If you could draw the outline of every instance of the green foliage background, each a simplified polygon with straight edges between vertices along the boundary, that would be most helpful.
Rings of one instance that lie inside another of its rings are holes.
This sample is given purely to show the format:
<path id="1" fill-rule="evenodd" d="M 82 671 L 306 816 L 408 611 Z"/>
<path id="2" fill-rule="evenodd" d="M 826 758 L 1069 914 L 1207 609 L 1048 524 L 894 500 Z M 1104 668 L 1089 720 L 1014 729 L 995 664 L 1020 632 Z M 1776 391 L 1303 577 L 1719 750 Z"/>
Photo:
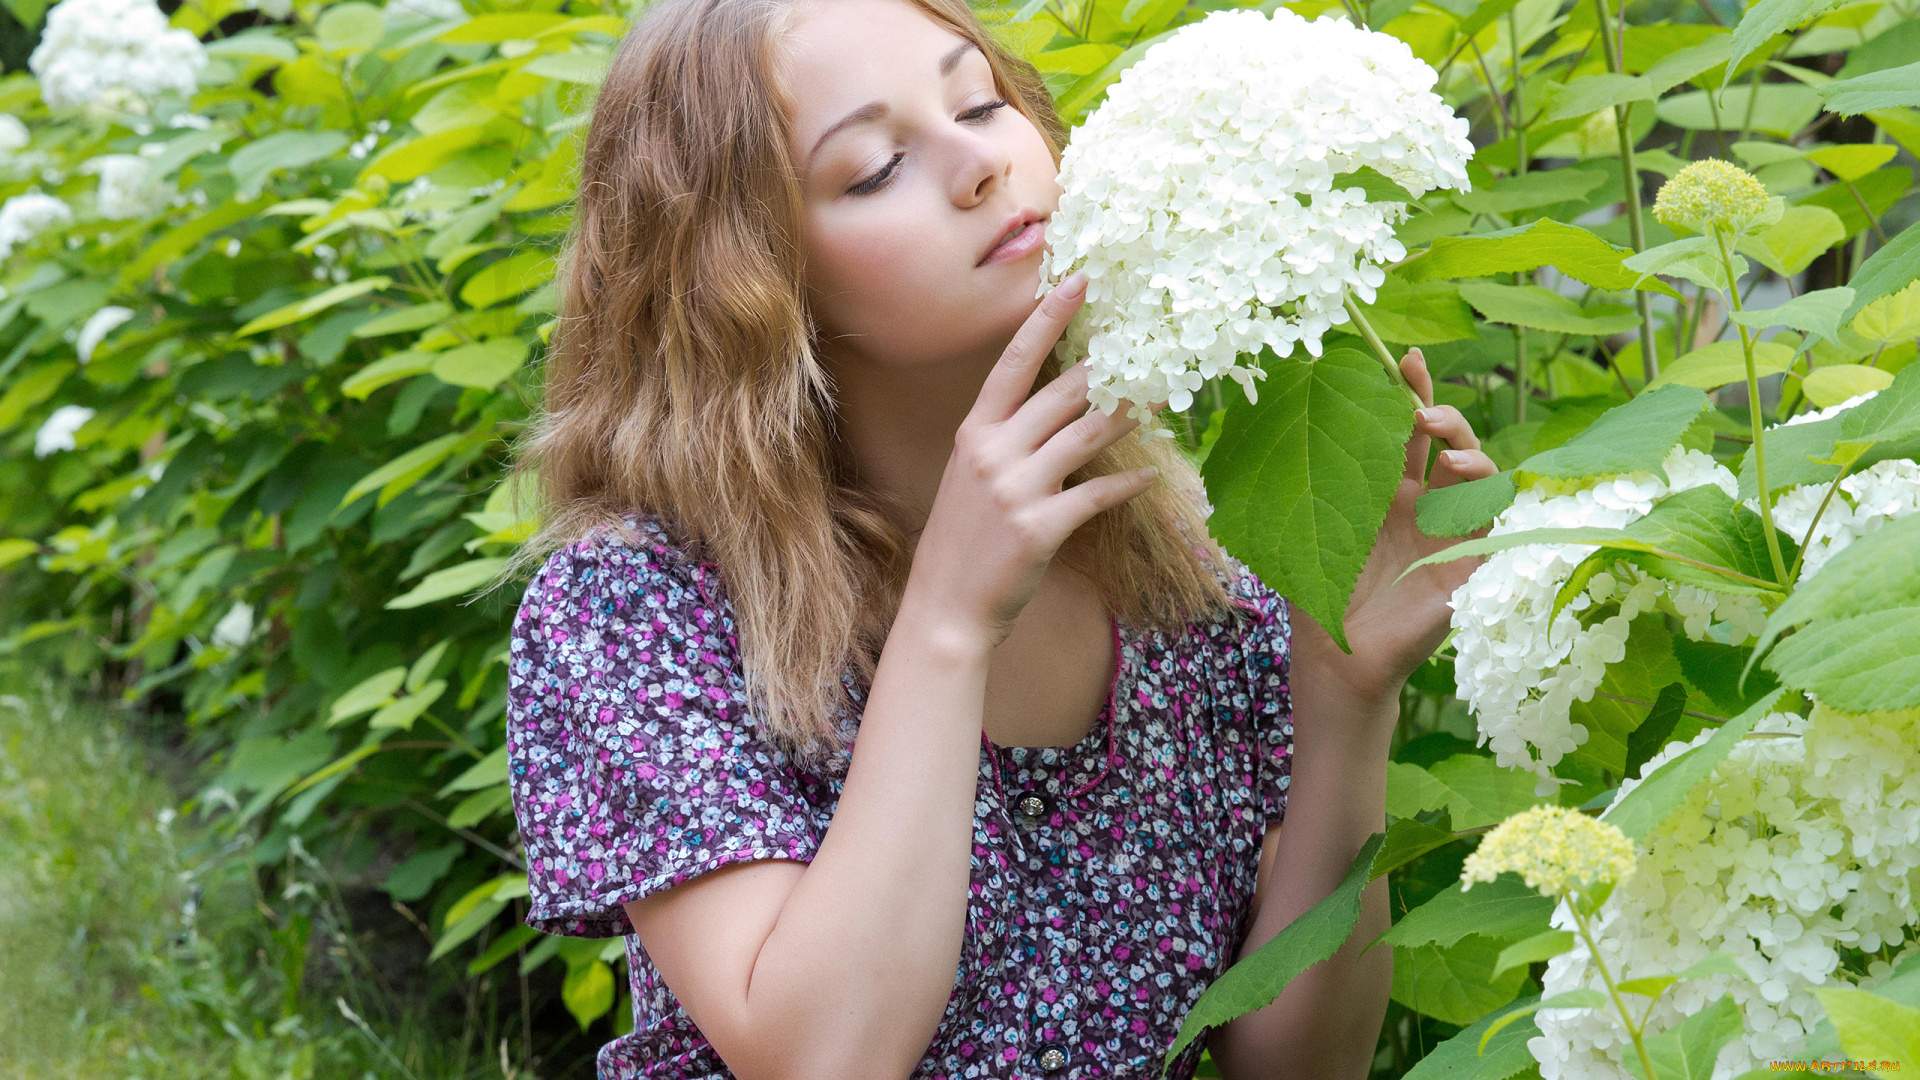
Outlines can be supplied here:
<path id="1" fill-rule="evenodd" d="M 515 972 L 548 987 L 597 1039 L 628 1025 L 621 943 L 540 937 L 520 924 L 526 888 L 504 780 L 505 637 L 516 587 L 467 602 L 531 528 L 498 484 L 510 444 L 539 400 L 539 359 L 552 324 L 551 279 L 589 99 L 632 10 L 583 0 L 475 0 L 460 19 L 408 17 L 359 2 L 300 3 L 282 20 L 216 0 L 171 11 L 213 55 L 196 96 L 140 117 L 97 108 L 49 112 L 31 76 L 10 67 L 0 102 L 31 129 L 37 164 L 5 175 L 0 199 L 38 186 L 72 203 L 78 220 L 14 251 L 0 277 L 0 651 L 57 668 L 166 718 L 206 771 L 189 809 L 239 841 L 266 882 L 298 851 L 381 887 L 434 934 L 433 960 L 467 979 Z M 1410 251 L 1366 314 L 1390 347 L 1423 346 L 1440 380 L 1439 398 L 1464 410 L 1507 471 L 1568 446 L 1609 410 L 1667 384 L 1709 393 L 1673 434 L 1736 464 L 1750 441 L 1742 348 L 1711 288 L 1636 274 L 1624 259 L 1678 237 L 1637 207 L 1688 160 L 1714 155 L 1744 163 L 1790 205 L 1780 224 L 1740 246 L 1755 264 L 1747 295 L 1852 285 L 1889 297 L 1918 275 L 1913 170 L 1920 143 L 1920 11 L 1910 2 L 1631 0 L 1625 11 L 1583 0 L 1298 0 L 1302 15 L 1341 11 L 1400 38 L 1441 73 L 1440 91 L 1474 123 L 1473 192 L 1424 198 L 1399 233 Z M 1397 914 L 1446 899 L 1473 832 L 1533 802 L 1532 783 L 1478 751 L 1443 652 L 1408 687 L 1394 770 L 1401 832 L 1387 838 Z M 1545 925 L 1516 895 L 1512 917 L 1465 932 L 1433 913 L 1397 938 L 1394 998 L 1376 1064 L 1381 1075 L 1466 1066 L 1435 1046 L 1537 988 L 1538 966 L 1493 973 L 1499 952 Z M 1044 73 L 1069 123 L 1085 117 L 1120 72 L 1160 36 L 1225 4 L 1187 0 L 1030 0 L 982 9 L 999 34 Z M 1611 788 L 1646 752 L 1633 731 L 1732 715 L 1749 701 L 1650 622 L 1642 658 L 1582 720 L 1616 737 L 1572 761 L 1562 801 L 1575 805 Z M 1872 322 L 1850 310 L 1815 344 L 1788 330 L 1757 347 L 1768 420 L 1884 384 L 1913 360 L 1920 319 L 1885 301 Z M 179 196 L 149 218 L 100 218 L 84 161 L 159 144 L 150 170 Z M 1349 585 L 1336 554 L 1291 569 L 1266 556 L 1257 498 L 1221 534 L 1284 592 L 1321 593 L 1320 611 L 1339 611 Z M 1179 423 L 1198 458 L 1273 430 L 1228 386 Z M 1464 534 L 1504 504 L 1499 484 L 1423 510 L 1423 523 Z M 97 409 L 70 450 L 36 458 L 33 435 L 54 408 L 72 403 Z M 1471 1066 L 1486 1080 L 1529 1070 L 1521 1023 Z M 81 365 L 76 330 L 106 303 L 134 311 Z M 1207 466 L 1210 487 L 1290 482 L 1236 476 L 1227 453 Z M 1344 517 L 1363 524 L 1376 502 L 1360 484 L 1337 500 Z M 240 603 L 252 609 L 244 641 L 213 631 Z M 22 25 L 40 22 L 35 0 L 8 0 Z M 1337 334 L 1328 346 L 1366 351 L 1370 343 Z M 174 126 L 188 109 L 210 125 Z"/>

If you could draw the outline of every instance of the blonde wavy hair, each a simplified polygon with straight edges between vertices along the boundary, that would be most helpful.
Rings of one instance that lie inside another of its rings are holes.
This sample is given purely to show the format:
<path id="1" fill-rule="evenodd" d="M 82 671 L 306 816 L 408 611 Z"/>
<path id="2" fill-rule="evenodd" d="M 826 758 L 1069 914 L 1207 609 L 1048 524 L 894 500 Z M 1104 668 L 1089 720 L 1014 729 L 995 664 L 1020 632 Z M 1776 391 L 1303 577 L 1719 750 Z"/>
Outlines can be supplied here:
<path id="1" fill-rule="evenodd" d="M 535 496 L 541 528 L 517 554 L 508 573 L 525 574 L 556 550 L 640 513 L 654 517 L 691 556 L 716 565 L 732 612 L 752 711 L 772 741 L 804 761 L 838 749 L 848 699 L 844 675 L 871 676 L 904 586 L 914 544 L 877 493 L 858 487 L 835 429 L 835 404 L 804 298 L 800 184 L 789 151 L 789 100 L 776 75 L 779 42 L 796 0 L 662 0 L 625 35 L 597 99 L 583 147 L 576 216 L 560 263 L 558 322 L 544 366 L 544 402 L 522 439 L 510 482 Z M 1068 480 L 1154 464 L 1165 482 L 1079 528 L 1057 557 L 1097 585 L 1116 618 L 1169 629 L 1232 610 L 1196 499 L 1201 485 L 1190 464 L 1162 438 L 1146 445 L 1128 437 Z M 980 47 L 1007 99 L 1038 126 L 1057 158 L 1065 134 L 1039 75 L 992 39 L 964 0 L 905 0 Z"/>

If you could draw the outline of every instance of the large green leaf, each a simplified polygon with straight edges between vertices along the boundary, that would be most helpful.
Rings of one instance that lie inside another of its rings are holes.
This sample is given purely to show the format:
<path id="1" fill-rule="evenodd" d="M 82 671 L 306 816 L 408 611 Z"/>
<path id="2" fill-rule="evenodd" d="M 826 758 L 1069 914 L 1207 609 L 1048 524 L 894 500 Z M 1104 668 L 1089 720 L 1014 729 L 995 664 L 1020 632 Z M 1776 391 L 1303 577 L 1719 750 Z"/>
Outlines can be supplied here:
<path id="1" fill-rule="evenodd" d="M 1762 433 L 1768 466 L 1768 486 L 1775 491 L 1801 485 L 1830 483 L 1839 472 L 1835 448 L 1844 443 L 1861 452 L 1850 468 L 1858 472 L 1882 460 L 1920 455 L 1920 365 L 1910 365 L 1900 371 L 1889 386 L 1870 399 L 1825 420 L 1777 426 Z M 1751 447 L 1742 457 L 1739 475 L 1740 498 L 1751 499 L 1758 489 L 1757 468 Z"/>
<path id="2" fill-rule="evenodd" d="M 1655 702 L 1662 688 L 1678 681 L 1682 674 L 1672 652 L 1671 635 L 1657 612 L 1633 620 L 1622 660 L 1609 665 L 1596 693 L 1587 701 L 1574 701 L 1569 718 L 1586 729 L 1587 739 L 1570 757 L 1596 764 L 1614 776 L 1627 776 L 1627 760 L 1632 736 L 1649 717 L 1650 705 Z"/>
<path id="3" fill-rule="evenodd" d="M 1839 333 L 1842 319 L 1851 306 L 1855 292 L 1849 287 L 1841 286 L 1807 292 L 1772 308 L 1744 310 L 1730 313 L 1730 320 L 1757 331 L 1776 326 L 1781 326 L 1820 336 L 1840 344 Z M 1759 353 L 1756 349 L 1756 368 Z"/>
<path id="4" fill-rule="evenodd" d="M 1841 1044 L 1852 1062 L 1873 1063 L 1862 1070 L 1883 1077 L 1896 1077 L 1920 1060 L 1920 1011 L 1868 991 L 1841 987 L 1814 990 L 1836 1030 Z"/>
<path id="5" fill-rule="evenodd" d="M 1308 968 L 1332 956 L 1351 935 L 1360 913 L 1360 893 L 1371 877 L 1370 873 L 1384 837 L 1377 832 L 1362 846 L 1341 883 L 1329 895 L 1300 915 L 1262 946 L 1216 979 L 1191 1009 L 1164 1060 L 1167 1065 L 1206 1030 L 1263 1007 L 1275 1000 L 1290 982 Z"/>
<path id="6" fill-rule="evenodd" d="M 1825 705 L 1852 713 L 1920 707 L 1920 605 L 1901 607 L 1884 607 L 1871 613 L 1812 623 L 1779 643 L 1766 658 L 1765 665 L 1789 685 L 1811 692 Z"/>
<path id="7" fill-rule="evenodd" d="M 1476 281 L 1460 284 L 1460 295 L 1488 321 L 1574 335 L 1610 335 L 1630 331 L 1639 325 L 1637 316 L 1629 311 L 1590 313 L 1569 297 L 1537 285 L 1505 285 L 1491 282 Z"/>
<path id="8" fill-rule="evenodd" d="M 1456 287 L 1445 281 L 1406 282 L 1397 275 L 1390 274 L 1377 293 L 1374 303 L 1361 305 L 1364 316 L 1384 341 L 1411 346 L 1430 345 L 1477 337 L 1472 310 L 1462 300 Z"/>
<path id="9" fill-rule="evenodd" d="M 562 987 L 562 999 L 584 1033 L 593 1021 L 604 1015 L 611 1009 L 614 999 L 614 982 L 611 968 L 604 962 L 596 960 L 582 966 L 569 968 Z"/>
<path id="10" fill-rule="evenodd" d="M 1405 947 L 1424 945 L 1451 946 L 1469 934 L 1481 934 L 1496 942 L 1515 942 L 1545 929 L 1556 902 L 1530 888 L 1512 874 L 1503 874 L 1491 882 L 1478 883 L 1464 892 L 1457 883 L 1407 913 L 1377 939 L 1377 943 Z"/>
<path id="11" fill-rule="evenodd" d="M 388 609 L 407 609 L 468 593 L 492 580 L 508 560 L 502 557 L 475 559 L 428 575 L 412 590 L 386 603 Z"/>
<path id="12" fill-rule="evenodd" d="M 1848 116 L 1875 110 L 1920 105 L 1920 62 L 1831 82 L 1818 87 L 1817 91 L 1829 111 Z"/>
<path id="13" fill-rule="evenodd" d="M 1677 1027 L 1645 1037 L 1643 1042 L 1654 1073 L 1649 1077 L 1638 1054 L 1630 1052 L 1622 1054 L 1622 1065 L 1639 1080 L 1710 1080 L 1720 1050 L 1742 1032 L 1742 1014 L 1729 993 L 1721 997 L 1708 1007 L 1690 1016 Z"/>
<path id="14" fill-rule="evenodd" d="M 1526 173 L 1452 195 L 1453 201 L 1464 209 L 1477 214 L 1506 214 L 1584 199 L 1597 187 L 1606 182 L 1606 177 L 1596 170 L 1582 169 L 1558 169 Z"/>
<path id="15" fill-rule="evenodd" d="M 1434 765 L 1428 772 L 1446 788 L 1445 802 L 1455 829 L 1469 829 L 1494 824 L 1541 801 L 1534 793 L 1534 779 L 1531 773 L 1499 767 L 1491 757 L 1472 753 L 1455 755 Z"/>
<path id="16" fill-rule="evenodd" d="M 1427 535 L 1437 537 L 1458 537 L 1467 536 L 1489 526 L 1499 513 L 1511 505 L 1517 493 L 1513 471 L 1504 470 L 1494 475 L 1425 492 L 1416 502 L 1417 526 Z"/>
<path id="17" fill-rule="evenodd" d="M 1763 654 L 1783 632 L 1816 619 L 1842 619 L 1898 608 L 1920 606 L 1920 514 L 1892 521 L 1843 549 L 1814 576 L 1804 582 L 1772 614 L 1754 650 Z"/>
<path id="18" fill-rule="evenodd" d="M 1239 397 L 1228 408 L 1223 430 L 1203 468 L 1209 500 L 1216 506 L 1209 523 L 1214 536 L 1259 576 L 1322 625 L 1344 649 L 1346 645 L 1342 615 L 1405 468 L 1405 443 L 1412 427 L 1411 403 L 1375 359 L 1352 350 L 1334 349 L 1317 361 L 1281 360 L 1270 362 L 1257 405 Z"/>
<path id="19" fill-rule="evenodd" d="M 1816 258 L 1847 237 L 1848 230 L 1838 215 L 1823 206 L 1795 205 L 1784 208 L 1781 220 L 1759 234 L 1743 234 L 1736 243 L 1738 252 L 1754 259 L 1783 277 L 1791 277 L 1805 270 Z"/>
<path id="20" fill-rule="evenodd" d="M 1546 118 L 1552 120 L 1576 118 L 1635 101 L 1654 101 L 1659 93 L 1648 78 L 1620 73 L 1598 73 L 1573 79 L 1563 84 L 1549 84 L 1549 101 Z"/>
<path id="21" fill-rule="evenodd" d="M 236 150 L 228 160 L 228 169 L 232 174 L 241 199 L 253 199 L 270 174 L 280 169 L 297 169 L 332 157 L 347 147 L 350 140 L 345 132 L 285 130 L 267 135 Z"/>
<path id="22" fill-rule="evenodd" d="M 1720 727 L 1701 745 L 1688 750 L 1663 764 L 1638 784 L 1629 794 L 1610 805 L 1601 817 L 1637 842 L 1643 841 L 1684 803 L 1696 786 L 1706 779 L 1763 716 L 1772 711 L 1782 693 L 1777 690 Z"/>
<path id="23" fill-rule="evenodd" d="M 1851 277 L 1849 284 L 1855 291 L 1854 301 L 1848 313 L 1849 319 L 1867 305 L 1883 297 L 1899 291 L 1920 278 L 1920 229 L 1906 228 L 1892 236 L 1887 244 L 1874 252 Z"/>
<path id="24" fill-rule="evenodd" d="M 1606 412 L 1594 424 L 1564 444 L 1527 458 L 1515 471 L 1525 477 L 1574 478 L 1645 471 L 1667 479 L 1661 463 L 1709 404 L 1705 395 L 1695 388 L 1671 386 L 1638 395 L 1632 401 Z"/>
<path id="25" fill-rule="evenodd" d="M 1426 1053 L 1404 1076 L 1401 1080 L 1505 1080 L 1535 1066 L 1536 1062 L 1527 1047 L 1527 1041 L 1539 1035 L 1537 1024 L 1530 1014 L 1505 1025 L 1482 1045 L 1483 1037 L 1500 1014 L 1490 1013 Z M 1519 1004 L 1523 1006 L 1534 1004 L 1538 998 L 1530 998 Z"/>
<path id="26" fill-rule="evenodd" d="M 1723 85 L 1730 83 L 1742 60 L 1773 36 L 1808 22 L 1836 5 L 1839 0 L 1758 0 L 1744 15 L 1734 30 L 1730 55 Z"/>
<path id="27" fill-rule="evenodd" d="M 1667 97 L 1659 103 L 1657 114 L 1660 119 L 1681 128 L 1699 131 L 1716 130 L 1716 112 L 1708 100 L 1710 95 L 1718 104 L 1718 116 L 1724 118 L 1745 118 L 1751 101 L 1752 130 L 1787 138 L 1806 126 L 1820 111 L 1820 101 L 1813 89 L 1796 83 L 1762 83 L 1756 88 L 1738 84 L 1722 90 L 1699 90 Z"/>
<path id="28" fill-rule="evenodd" d="M 1550 219 L 1542 219 L 1528 225 L 1495 232 L 1436 238 L 1427 252 L 1403 264 L 1398 271 L 1410 281 L 1486 277 L 1502 273 L 1523 273 L 1547 264 L 1585 284 L 1608 290 L 1633 289 L 1639 276 L 1621 265 L 1632 249 L 1615 246 L 1589 230 Z M 1655 281 L 1651 287 L 1666 288 Z"/>
<path id="29" fill-rule="evenodd" d="M 1395 948 L 1390 997 L 1407 1008 L 1450 1024 L 1467 1025 L 1514 1000 L 1527 978 L 1526 967 L 1517 967 L 1497 975 L 1493 971 L 1503 943 L 1478 933 L 1470 933 L 1448 947 L 1431 944 Z"/>

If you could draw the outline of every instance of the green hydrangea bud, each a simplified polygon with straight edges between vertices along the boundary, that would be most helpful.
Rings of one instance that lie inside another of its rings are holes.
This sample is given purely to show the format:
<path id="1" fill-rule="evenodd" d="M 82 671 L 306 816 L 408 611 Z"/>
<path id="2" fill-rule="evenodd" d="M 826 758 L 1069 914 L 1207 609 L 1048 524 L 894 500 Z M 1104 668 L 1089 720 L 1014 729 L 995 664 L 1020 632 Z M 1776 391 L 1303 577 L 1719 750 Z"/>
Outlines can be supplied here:
<path id="1" fill-rule="evenodd" d="M 1587 817 L 1578 811 L 1556 805 L 1539 805 L 1511 816 L 1488 833 L 1463 865 L 1462 890 L 1466 891 L 1474 882 L 1492 882 L 1500 872 L 1517 872 L 1529 887 L 1545 895 L 1564 899 L 1575 890 L 1624 880 L 1634 872 L 1636 858 L 1633 843 L 1614 825 Z"/>
<path id="2" fill-rule="evenodd" d="M 1738 233 L 1751 232 L 1777 221 L 1782 209 L 1781 200 L 1769 195 L 1765 187 L 1754 175 L 1728 162 L 1716 159 L 1705 159 L 1688 165 L 1660 188 L 1653 209 L 1654 217 L 1663 223 L 1705 233 L 1717 230 Z"/>

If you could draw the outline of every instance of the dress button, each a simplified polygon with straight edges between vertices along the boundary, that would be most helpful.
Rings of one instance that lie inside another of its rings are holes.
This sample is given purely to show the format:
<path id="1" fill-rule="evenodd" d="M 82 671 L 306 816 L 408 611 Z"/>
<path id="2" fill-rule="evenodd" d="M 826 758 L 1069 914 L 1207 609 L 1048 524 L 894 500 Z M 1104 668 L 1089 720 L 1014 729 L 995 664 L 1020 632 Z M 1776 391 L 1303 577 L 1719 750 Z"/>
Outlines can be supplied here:
<path id="1" fill-rule="evenodd" d="M 1051 1074 L 1064 1069 L 1068 1061 L 1067 1053 L 1063 1048 L 1052 1045 L 1048 1045 L 1041 1048 L 1037 1058 L 1040 1069 L 1044 1072 Z"/>
<path id="2" fill-rule="evenodd" d="M 1014 802 L 1014 810 L 1021 819 L 1021 824 L 1030 827 L 1035 827 L 1052 812 L 1052 801 L 1043 793 L 1030 790 L 1021 793 Z"/>

